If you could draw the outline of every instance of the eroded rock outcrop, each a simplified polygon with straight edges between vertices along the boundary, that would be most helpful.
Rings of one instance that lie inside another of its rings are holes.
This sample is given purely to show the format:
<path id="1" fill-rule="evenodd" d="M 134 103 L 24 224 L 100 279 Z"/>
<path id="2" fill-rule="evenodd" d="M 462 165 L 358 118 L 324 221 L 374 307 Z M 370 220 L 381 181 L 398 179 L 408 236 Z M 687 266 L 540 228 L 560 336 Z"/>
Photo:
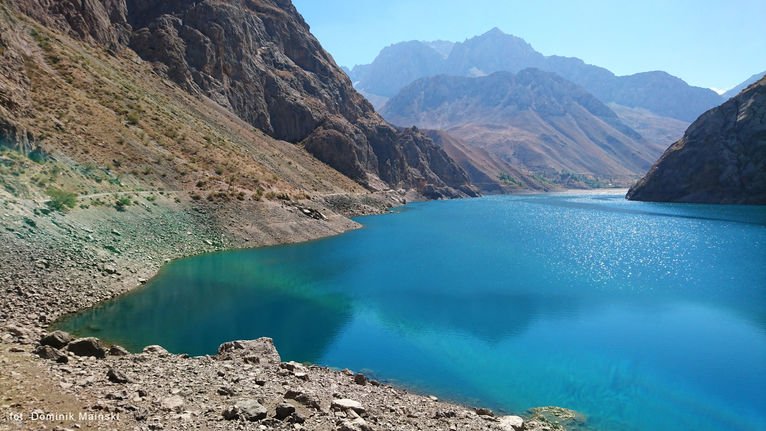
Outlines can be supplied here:
<path id="1" fill-rule="evenodd" d="M 711 203 L 766 204 L 766 76 L 724 104 L 705 113 L 688 128 L 683 138 L 672 145 L 643 178 L 626 194 L 630 200 Z"/>

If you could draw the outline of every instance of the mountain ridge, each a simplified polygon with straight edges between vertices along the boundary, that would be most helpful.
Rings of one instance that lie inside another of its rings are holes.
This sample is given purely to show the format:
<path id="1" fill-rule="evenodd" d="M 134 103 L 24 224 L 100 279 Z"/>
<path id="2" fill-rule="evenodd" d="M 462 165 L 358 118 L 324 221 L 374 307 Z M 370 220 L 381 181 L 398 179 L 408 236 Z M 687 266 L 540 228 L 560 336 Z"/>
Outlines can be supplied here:
<path id="1" fill-rule="evenodd" d="M 461 169 L 423 135 L 406 135 L 387 125 L 366 100 L 353 89 L 351 82 L 308 30 L 308 26 L 291 3 L 283 0 L 192 1 L 180 0 L 158 3 L 135 0 L 111 0 L 103 2 L 66 0 L 52 3 L 39 0 L 19 0 L 18 5 L 26 13 L 41 22 L 114 52 L 129 48 L 154 66 L 155 71 L 191 93 L 209 98 L 268 135 L 300 145 L 320 160 L 369 188 L 421 188 L 428 184 L 431 196 L 461 196 L 474 193 Z"/>
<path id="2" fill-rule="evenodd" d="M 465 142 L 469 146 L 487 151 L 501 162 L 529 172 L 550 176 L 552 183 L 561 183 L 560 175 L 589 175 L 605 183 L 629 185 L 643 173 L 664 149 L 663 145 L 644 142 L 641 135 L 622 122 L 615 112 L 585 90 L 553 73 L 532 69 L 525 69 L 517 73 L 499 72 L 483 77 L 473 78 L 442 75 L 418 80 L 409 85 L 387 103 L 382 113 L 390 122 L 403 126 L 415 126 L 425 129 L 441 129 Z"/>
<path id="3" fill-rule="evenodd" d="M 437 64 L 429 64 L 430 69 L 439 69 L 439 74 L 466 76 L 480 76 L 499 71 L 517 72 L 525 68 L 532 67 L 556 73 L 586 89 L 605 103 L 613 102 L 630 107 L 645 108 L 657 114 L 691 122 L 701 113 L 721 102 L 719 95 L 709 89 L 690 86 L 678 78 L 661 71 L 645 72 L 624 76 L 617 76 L 606 69 L 585 63 L 582 59 L 554 55 L 546 56 L 536 51 L 524 40 L 495 28 L 485 33 L 455 44 L 447 58 Z M 367 79 L 363 76 L 357 76 L 356 70 L 366 70 L 370 74 L 370 66 L 385 68 L 384 61 L 380 60 L 369 65 L 356 66 L 351 73 L 359 89 L 366 93 L 387 97 L 393 97 L 395 84 L 381 86 L 386 80 Z M 431 70 L 423 70 L 415 74 L 410 71 L 410 76 L 427 77 Z M 388 80 L 402 80 L 397 76 L 390 73 L 383 75 Z M 389 53 L 398 49 L 397 44 L 387 47 Z"/>

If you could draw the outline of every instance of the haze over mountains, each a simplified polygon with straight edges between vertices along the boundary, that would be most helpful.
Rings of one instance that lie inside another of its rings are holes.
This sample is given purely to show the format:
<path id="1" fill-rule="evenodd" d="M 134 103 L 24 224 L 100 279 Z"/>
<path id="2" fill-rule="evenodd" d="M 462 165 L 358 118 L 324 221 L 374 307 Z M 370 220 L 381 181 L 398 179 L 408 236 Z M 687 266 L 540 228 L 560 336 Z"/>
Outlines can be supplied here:
<path id="1" fill-rule="evenodd" d="M 479 78 L 440 76 L 420 79 L 406 87 L 386 104 L 381 114 L 397 125 L 443 130 L 461 140 L 466 147 L 482 150 L 493 162 L 489 166 L 474 160 L 481 170 L 490 177 L 507 177 L 511 172 L 497 172 L 497 164 L 506 164 L 548 181 L 570 186 L 630 184 L 650 166 L 666 146 L 656 143 L 646 142 L 641 135 L 620 120 L 614 111 L 585 90 L 555 74 L 534 69 L 525 69 L 516 74 L 509 72 L 498 72 Z M 528 183 L 521 178 L 513 178 L 521 183 Z"/>
<path id="2" fill-rule="evenodd" d="M 462 76 L 482 76 L 498 71 L 516 72 L 531 67 L 555 73 L 581 86 L 605 103 L 612 102 L 630 107 L 647 109 L 659 115 L 690 122 L 703 112 L 722 102 L 721 96 L 709 89 L 690 86 L 678 78 L 661 71 L 653 71 L 618 77 L 608 70 L 597 66 L 587 64 L 578 58 L 557 56 L 544 56 L 522 39 L 505 33 L 495 27 L 485 34 L 454 44 L 446 58 L 431 47 L 432 43 L 413 41 L 388 46 L 370 65 L 355 66 L 350 72 L 356 88 L 372 98 L 389 98 L 414 79 L 439 74 Z M 442 54 L 446 45 L 442 42 Z M 399 65 L 407 65 L 400 70 Z"/>
<path id="3" fill-rule="evenodd" d="M 680 138 L 688 125 L 702 113 L 724 101 L 725 97 L 709 89 L 691 86 L 680 79 L 662 71 L 645 72 L 627 76 L 617 76 L 608 70 L 570 57 L 546 56 L 536 51 L 524 40 L 495 29 L 460 43 L 408 41 L 385 47 L 372 64 L 356 66 L 349 73 L 355 85 L 380 111 L 385 119 L 398 126 L 441 130 L 448 133 L 430 134 L 437 143 L 448 143 L 447 150 L 485 191 L 518 187 L 547 188 L 552 185 L 575 187 L 614 185 L 629 186 L 643 174 L 669 144 Z"/>
<path id="4" fill-rule="evenodd" d="M 722 94 L 723 99 L 728 99 L 736 96 L 742 91 L 752 84 L 757 82 L 766 75 L 766 71 L 757 73 L 752 76 L 740 84 L 736 86 Z"/>

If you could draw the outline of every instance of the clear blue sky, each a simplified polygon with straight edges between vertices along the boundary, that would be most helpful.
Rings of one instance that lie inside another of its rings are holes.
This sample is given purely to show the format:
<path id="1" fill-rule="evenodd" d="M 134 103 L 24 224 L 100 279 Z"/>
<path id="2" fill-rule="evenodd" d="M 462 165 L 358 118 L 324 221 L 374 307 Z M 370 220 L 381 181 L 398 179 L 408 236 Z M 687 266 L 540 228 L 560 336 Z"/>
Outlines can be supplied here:
<path id="1" fill-rule="evenodd" d="M 523 38 L 541 53 L 579 57 L 589 63 L 605 67 L 620 75 L 652 70 L 664 70 L 694 85 L 727 90 L 756 73 L 766 70 L 766 0 L 634 0 L 630 1 L 584 0 L 293 0 L 315 35 L 341 66 L 370 63 L 382 47 L 405 40 L 442 40 L 460 41 L 485 32 L 494 27 Z"/>

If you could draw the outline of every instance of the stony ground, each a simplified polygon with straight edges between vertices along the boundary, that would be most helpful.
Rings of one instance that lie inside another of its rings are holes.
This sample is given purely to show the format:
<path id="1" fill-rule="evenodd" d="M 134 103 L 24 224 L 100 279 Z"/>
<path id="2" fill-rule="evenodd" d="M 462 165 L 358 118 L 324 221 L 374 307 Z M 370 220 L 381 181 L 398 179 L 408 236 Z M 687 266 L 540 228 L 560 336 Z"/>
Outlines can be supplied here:
<path id="1" fill-rule="evenodd" d="M 169 259 L 222 249 L 300 241 L 339 233 L 359 226 L 345 216 L 384 211 L 403 200 L 400 195 L 329 195 L 298 202 L 267 201 L 241 203 L 242 207 L 194 203 L 168 193 L 118 212 L 110 208 L 77 209 L 69 213 L 34 214 L 33 203 L 20 201 L 0 207 L 0 364 L 0 430 L 75 429 L 132 430 L 282 429 L 287 430 L 563 430 L 556 422 L 575 424 L 583 420 L 570 411 L 551 409 L 528 412 L 524 425 L 519 417 L 498 417 L 489 411 L 456 405 L 375 382 L 353 372 L 282 362 L 269 339 L 225 345 L 218 355 L 192 358 L 169 354 L 158 346 L 139 354 L 129 354 L 118 347 L 110 348 L 98 340 L 70 341 L 65 335 L 42 340 L 53 320 L 142 285 Z"/>

